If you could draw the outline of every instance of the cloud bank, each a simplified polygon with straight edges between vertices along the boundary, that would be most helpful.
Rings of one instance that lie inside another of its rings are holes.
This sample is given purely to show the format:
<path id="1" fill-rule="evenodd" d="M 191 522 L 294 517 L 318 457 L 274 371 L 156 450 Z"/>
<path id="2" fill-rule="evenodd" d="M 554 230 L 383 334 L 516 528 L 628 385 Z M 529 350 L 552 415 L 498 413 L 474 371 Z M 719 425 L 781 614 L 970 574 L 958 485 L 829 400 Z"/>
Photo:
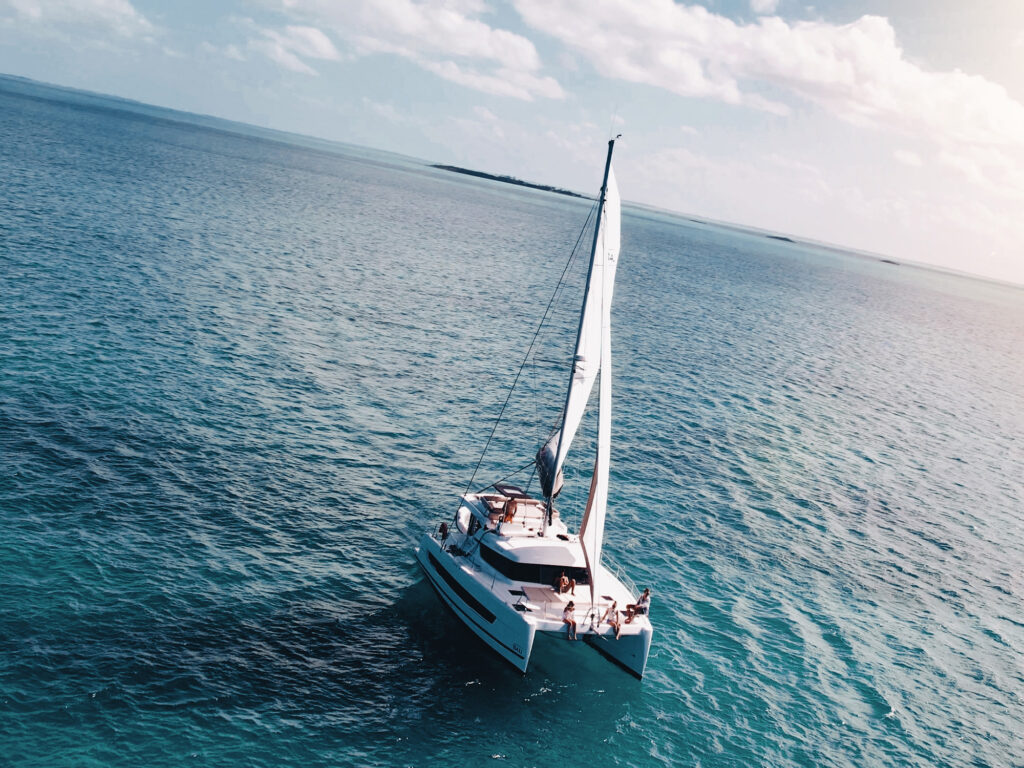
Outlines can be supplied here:
<path id="1" fill-rule="evenodd" d="M 7 20 L 38 31 L 55 28 L 99 28 L 124 38 L 131 38 L 151 35 L 156 29 L 128 0 L 0 0 L 0 11 Z"/>
<path id="2" fill-rule="evenodd" d="M 672 0 L 567 0 L 555 4 L 542 0 L 513 0 L 526 24 L 556 38 L 607 77 L 660 88 L 683 96 L 708 98 L 783 114 L 791 111 L 793 98 L 816 103 L 844 121 L 896 130 L 954 143 L 1024 146 L 1024 106 L 1013 100 L 1002 86 L 961 72 L 930 72 L 907 59 L 897 42 L 894 29 L 884 17 L 866 16 L 843 26 L 819 21 L 788 22 L 778 17 L 764 17 L 745 25 L 697 6 L 676 5 Z"/>
<path id="3" fill-rule="evenodd" d="M 314 27 L 289 25 L 280 31 L 258 27 L 249 20 L 245 20 L 245 24 L 254 28 L 258 34 L 248 42 L 248 49 L 265 56 L 288 70 L 316 76 L 317 72 L 303 60 L 312 59 L 337 61 L 341 58 L 333 43 L 322 31 Z"/>
<path id="4" fill-rule="evenodd" d="M 284 0 L 283 7 L 291 17 L 331 30 L 339 39 L 346 40 L 355 56 L 363 56 L 384 53 L 400 56 L 442 78 L 479 91 L 529 101 L 538 97 L 560 99 L 565 95 L 555 78 L 540 74 L 541 62 L 534 44 L 521 35 L 491 26 L 477 18 L 487 12 L 487 7 L 478 0 L 348 0 Z"/>

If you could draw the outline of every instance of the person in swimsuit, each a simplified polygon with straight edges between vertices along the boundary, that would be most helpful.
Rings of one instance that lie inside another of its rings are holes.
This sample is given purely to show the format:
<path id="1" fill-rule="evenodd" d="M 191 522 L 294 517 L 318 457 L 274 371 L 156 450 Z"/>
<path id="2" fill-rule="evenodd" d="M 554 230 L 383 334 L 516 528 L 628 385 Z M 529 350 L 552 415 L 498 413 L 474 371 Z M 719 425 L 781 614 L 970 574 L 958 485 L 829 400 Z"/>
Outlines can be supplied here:
<path id="1" fill-rule="evenodd" d="M 567 605 L 563 612 L 563 621 L 567 626 L 567 632 L 570 640 L 576 640 L 577 638 L 576 631 L 577 623 L 574 618 L 574 612 L 575 606 L 573 601 L 570 601 Z"/>
<path id="2" fill-rule="evenodd" d="M 557 591 L 561 594 L 568 592 L 573 595 L 575 594 L 575 589 L 576 583 L 575 579 L 569 579 L 563 570 L 557 584 Z"/>
<path id="3" fill-rule="evenodd" d="M 619 639 L 621 628 L 621 624 L 617 607 L 617 601 L 613 601 L 611 605 L 607 610 L 601 620 L 602 623 L 606 622 L 614 628 L 616 639 Z"/>
<path id="4" fill-rule="evenodd" d="M 649 588 L 645 588 L 642 594 L 636 604 L 628 604 L 626 607 L 626 618 L 625 623 L 631 623 L 635 615 L 648 615 L 650 604 L 650 592 Z"/>

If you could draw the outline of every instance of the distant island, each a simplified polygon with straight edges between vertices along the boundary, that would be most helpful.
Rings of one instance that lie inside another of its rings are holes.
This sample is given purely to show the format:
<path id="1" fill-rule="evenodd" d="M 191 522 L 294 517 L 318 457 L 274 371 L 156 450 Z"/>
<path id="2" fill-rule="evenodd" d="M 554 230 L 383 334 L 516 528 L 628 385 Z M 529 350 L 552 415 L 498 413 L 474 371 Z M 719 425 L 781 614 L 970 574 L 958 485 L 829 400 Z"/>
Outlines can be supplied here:
<path id="1" fill-rule="evenodd" d="M 795 242 L 792 238 L 784 236 L 778 235 L 767 235 L 768 238 L 792 243 Z"/>
<path id="2" fill-rule="evenodd" d="M 885 258 L 883 258 L 879 260 L 883 263 L 899 266 L 901 264 L 900 263 L 894 260 L 889 259 Z"/>
<path id="3" fill-rule="evenodd" d="M 443 170 L 491 180 L 540 190 L 573 197 L 587 199 L 585 196 L 571 191 L 551 186 L 532 183 L 521 180 L 511 176 L 490 174 L 483 172 L 460 167 L 440 164 L 432 164 L 431 167 Z"/>

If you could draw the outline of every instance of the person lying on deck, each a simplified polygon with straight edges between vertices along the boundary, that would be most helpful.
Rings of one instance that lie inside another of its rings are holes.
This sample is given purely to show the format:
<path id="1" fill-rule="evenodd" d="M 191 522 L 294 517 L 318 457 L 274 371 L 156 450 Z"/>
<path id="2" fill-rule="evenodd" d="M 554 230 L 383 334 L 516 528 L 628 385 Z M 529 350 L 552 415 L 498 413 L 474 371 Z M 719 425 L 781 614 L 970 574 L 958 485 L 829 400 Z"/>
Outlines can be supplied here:
<path id="1" fill-rule="evenodd" d="M 650 592 L 649 588 L 645 588 L 637 603 L 626 605 L 626 618 L 625 623 L 630 623 L 636 615 L 648 615 L 650 604 Z"/>
<path id="2" fill-rule="evenodd" d="M 621 628 L 621 623 L 618 610 L 617 609 L 617 601 L 613 601 L 611 605 L 607 610 L 601 620 L 602 624 L 606 622 L 615 629 L 615 639 L 619 639 Z"/>

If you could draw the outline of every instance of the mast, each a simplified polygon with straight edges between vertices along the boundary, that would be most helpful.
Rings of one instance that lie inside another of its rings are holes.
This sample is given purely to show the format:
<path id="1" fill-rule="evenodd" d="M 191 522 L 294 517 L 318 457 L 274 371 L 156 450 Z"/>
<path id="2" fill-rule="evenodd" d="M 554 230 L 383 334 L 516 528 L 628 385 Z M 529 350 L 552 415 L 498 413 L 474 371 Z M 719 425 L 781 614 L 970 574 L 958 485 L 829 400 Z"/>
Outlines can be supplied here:
<path id="1" fill-rule="evenodd" d="M 604 215 L 612 157 L 615 142 L 621 133 L 608 141 L 608 148 L 602 182 L 587 277 L 577 333 L 573 364 L 554 451 L 551 456 L 551 439 L 539 450 L 537 458 L 538 472 L 546 502 L 546 512 L 540 536 L 544 536 L 552 520 L 553 499 L 560 489 L 561 466 L 564 461 L 563 444 L 566 452 L 578 426 L 578 421 L 567 440 L 565 427 L 578 374 L 581 379 L 586 377 L 584 369 L 589 368 L 593 361 L 587 360 L 581 352 L 581 342 L 583 337 L 599 244 L 602 234 L 601 228 Z M 600 359 L 596 362 L 601 365 Z"/>
<path id="2" fill-rule="evenodd" d="M 611 426 L 611 320 L 610 311 L 620 239 L 621 202 L 613 174 L 609 173 L 605 203 L 607 216 L 600 243 L 601 275 L 599 311 L 600 347 L 598 422 L 597 446 L 590 490 L 579 534 L 587 569 L 592 605 L 596 604 L 596 597 L 601 593 L 598 578 L 603 542 L 604 525 L 607 512 L 610 472 Z"/>

